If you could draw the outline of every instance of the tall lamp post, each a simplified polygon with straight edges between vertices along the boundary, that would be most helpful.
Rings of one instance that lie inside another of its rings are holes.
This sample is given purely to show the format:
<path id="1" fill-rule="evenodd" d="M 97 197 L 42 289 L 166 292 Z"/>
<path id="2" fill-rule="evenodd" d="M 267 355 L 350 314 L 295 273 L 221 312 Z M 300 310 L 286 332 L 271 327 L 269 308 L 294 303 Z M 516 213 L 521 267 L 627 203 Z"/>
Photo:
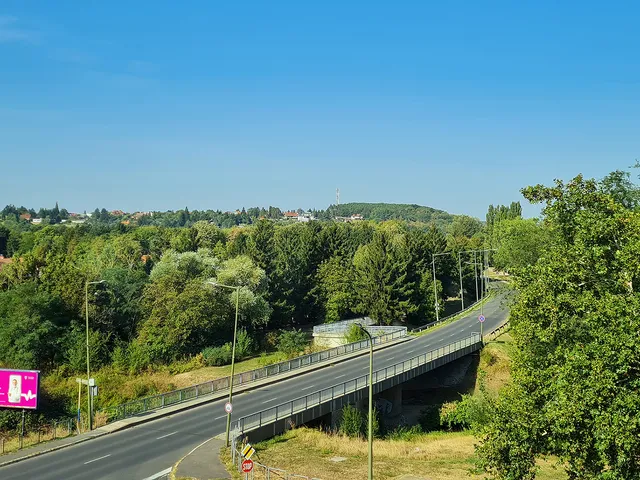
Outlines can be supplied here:
<path id="1" fill-rule="evenodd" d="M 373 381 L 373 342 L 372 335 L 360 324 L 356 323 L 360 330 L 366 334 L 369 340 L 370 351 L 369 358 L 369 387 L 368 424 L 368 480 L 373 480 L 373 387 L 372 389 Z"/>
<path id="2" fill-rule="evenodd" d="M 86 350 L 87 372 L 88 401 L 88 411 L 89 431 L 92 431 L 93 422 L 91 394 L 90 375 L 90 359 L 89 336 L 89 314 L 88 291 L 89 285 L 101 284 L 106 283 L 105 280 L 101 280 L 97 281 L 85 281 L 85 308 L 86 330 Z"/>
<path id="3" fill-rule="evenodd" d="M 236 294 L 236 301 L 235 316 L 233 340 L 232 349 L 231 370 L 229 394 L 228 401 L 230 405 L 232 402 L 233 388 L 234 374 L 236 341 L 238 321 L 239 303 L 239 294 L 240 286 L 231 286 L 212 281 L 205 282 L 215 287 L 220 287 L 235 290 Z M 226 437 L 226 446 L 228 447 L 230 443 L 229 440 L 230 434 L 231 412 L 227 412 Z"/>

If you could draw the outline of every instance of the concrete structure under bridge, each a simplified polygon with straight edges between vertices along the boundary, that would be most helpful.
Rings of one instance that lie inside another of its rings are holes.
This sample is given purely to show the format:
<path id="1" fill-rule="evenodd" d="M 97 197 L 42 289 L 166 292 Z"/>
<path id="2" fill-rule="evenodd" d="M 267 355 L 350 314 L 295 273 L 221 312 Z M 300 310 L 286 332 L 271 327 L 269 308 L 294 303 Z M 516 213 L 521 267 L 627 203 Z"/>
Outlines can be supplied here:
<path id="1" fill-rule="evenodd" d="M 256 442 L 278 435 L 295 426 L 311 422 L 324 416 L 335 421 L 337 415 L 346 404 L 356 404 L 367 398 L 368 390 L 368 375 L 361 375 L 356 378 L 339 383 L 319 391 L 313 392 L 277 406 L 239 419 L 235 431 L 237 436 L 248 437 L 250 441 Z M 401 384 L 421 375 L 481 349 L 482 345 L 479 333 L 472 333 L 470 336 L 428 352 L 420 354 L 408 359 L 374 371 L 373 384 L 374 395 L 379 394 L 391 403 L 392 415 L 401 409 L 402 397 Z"/>

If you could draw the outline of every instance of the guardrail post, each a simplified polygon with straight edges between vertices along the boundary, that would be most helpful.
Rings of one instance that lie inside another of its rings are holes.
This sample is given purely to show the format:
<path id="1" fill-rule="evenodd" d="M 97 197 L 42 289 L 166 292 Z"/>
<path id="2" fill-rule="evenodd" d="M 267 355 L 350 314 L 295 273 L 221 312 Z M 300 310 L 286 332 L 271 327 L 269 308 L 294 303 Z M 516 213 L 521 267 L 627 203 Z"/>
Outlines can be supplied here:
<path id="1" fill-rule="evenodd" d="M 57 439 L 56 438 L 56 422 L 54 422 L 53 425 L 53 440 Z"/>
<path id="2" fill-rule="evenodd" d="M 183 391 L 181 390 L 179 390 L 179 401 L 181 402 L 183 398 Z"/>
<path id="3" fill-rule="evenodd" d="M 199 394 L 199 388 L 197 384 L 196 386 L 196 398 L 198 398 Z"/>
<path id="4" fill-rule="evenodd" d="M 147 410 L 147 400 L 145 397 L 143 400 L 143 412 L 146 412 Z"/>

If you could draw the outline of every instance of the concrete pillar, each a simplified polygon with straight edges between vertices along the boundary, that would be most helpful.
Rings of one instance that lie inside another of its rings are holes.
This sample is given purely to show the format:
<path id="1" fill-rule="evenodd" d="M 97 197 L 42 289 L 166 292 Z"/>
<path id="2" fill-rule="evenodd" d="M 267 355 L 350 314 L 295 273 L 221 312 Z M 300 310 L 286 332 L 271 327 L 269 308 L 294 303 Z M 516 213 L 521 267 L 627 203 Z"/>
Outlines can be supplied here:
<path id="1" fill-rule="evenodd" d="M 402 385 L 400 384 L 381 392 L 380 397 L 385 401 L 380 401 L 381 405 L 386 407 L 384 412 L 385 416 L 393 417 L 402 414 Z"/>

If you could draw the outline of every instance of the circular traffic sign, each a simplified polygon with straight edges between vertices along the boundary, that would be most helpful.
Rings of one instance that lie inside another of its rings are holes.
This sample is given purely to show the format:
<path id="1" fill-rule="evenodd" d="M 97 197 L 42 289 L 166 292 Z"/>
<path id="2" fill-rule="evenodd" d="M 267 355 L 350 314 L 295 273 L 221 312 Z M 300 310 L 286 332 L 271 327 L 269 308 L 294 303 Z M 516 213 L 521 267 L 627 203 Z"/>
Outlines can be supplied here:
<path id="1" fill-rule="evenodd" d="M 227 402 L 226 404 L 225 402 L 224 408 L 225 412 L 229 414 L 232 413 L 233 408 L 231 403 Z"/>
<path id="2" fill-rule="evenodd" d="M 254 464 L 252 460 L 248 459 L 242 462 L 242 470 L 245 474 L 246 473 L 250 472 L 253 468 Z"/>
<path id="3" fill-rule="evenodd" d="M 485 321 L 485 317 L 484 315 L 480 315 L 478 318 L 479 322 L 481 322 L 481 323 Z"/>

